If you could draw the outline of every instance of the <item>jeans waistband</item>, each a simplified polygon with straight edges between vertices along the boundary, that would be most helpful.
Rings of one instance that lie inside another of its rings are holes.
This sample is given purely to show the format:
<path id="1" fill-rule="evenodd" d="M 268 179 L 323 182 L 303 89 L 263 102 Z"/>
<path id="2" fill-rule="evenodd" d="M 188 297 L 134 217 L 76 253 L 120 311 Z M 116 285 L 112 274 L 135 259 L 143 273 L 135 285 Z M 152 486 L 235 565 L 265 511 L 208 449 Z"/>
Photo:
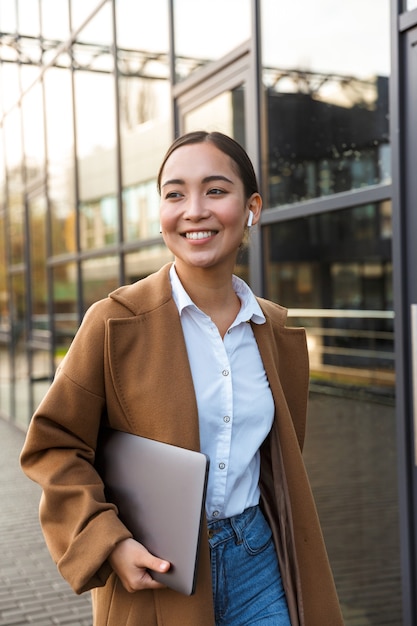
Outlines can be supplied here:
<path id="1" fill-rule="evenodd" d="M 210 545 L 212 548 L 221 543 L 233 537 L 240 543 L 243 539 L 242 537 L 244 530 L 260 510 L 259 504 L 255 506 L 250 507 L 238 515 L 228 518 L 221 519 L 208 522 L 208 536 Z"/>

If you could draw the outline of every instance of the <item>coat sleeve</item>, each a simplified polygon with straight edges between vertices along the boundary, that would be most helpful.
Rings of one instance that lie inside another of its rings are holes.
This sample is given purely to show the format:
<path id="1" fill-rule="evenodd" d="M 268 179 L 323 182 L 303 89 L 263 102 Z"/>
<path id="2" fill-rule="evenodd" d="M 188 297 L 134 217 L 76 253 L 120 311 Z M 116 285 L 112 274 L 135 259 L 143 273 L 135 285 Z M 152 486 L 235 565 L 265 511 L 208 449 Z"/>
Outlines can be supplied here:
<path id="1" fill-rule="evenodd" d="M 132 536 L 119 519 L 114 505 L 106 502 L 103 484 L 94 466 L 96 444 L 101 420 L 106 411 L 104 384 L 104 351 L 105 317 L 99 313 L 104 305 L 99 303 L 89 310 L 50 388 L 32 419 L 21 455 L 21 465 L 24 472 L 41 486 L 43 491 L 40 504 L 40 521 L 48 548 L 61 574 L 78 594 L 92 588 L 104 585 L 112 570 L 107 559 L 117 542 Z"/>

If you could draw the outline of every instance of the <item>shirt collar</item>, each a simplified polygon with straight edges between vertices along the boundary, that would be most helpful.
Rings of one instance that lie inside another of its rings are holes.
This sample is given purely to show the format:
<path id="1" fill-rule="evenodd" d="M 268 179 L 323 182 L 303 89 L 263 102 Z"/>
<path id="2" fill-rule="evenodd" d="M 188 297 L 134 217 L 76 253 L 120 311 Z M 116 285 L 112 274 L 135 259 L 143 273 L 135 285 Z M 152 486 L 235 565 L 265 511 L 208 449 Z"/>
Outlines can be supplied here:
<path id="1" fill-rule="evenodd" d="M 233 289 L 241 301 L 241 308 L 236 319 L 235 323 L 239 323 L 243 321 L 251 321 L 257 324 L 262 324 L 267 321 L 253 293 L 247 284 L 237 276 L 233 275 L 232 280 Z M 198 309 L 184 288 L 175 269 L 175 264 L 173 263 L 170 269 L 170 278 L 172 289 L 173 298 L 177 306 L 180 316 L 186 307 L 191 307 Z"/>

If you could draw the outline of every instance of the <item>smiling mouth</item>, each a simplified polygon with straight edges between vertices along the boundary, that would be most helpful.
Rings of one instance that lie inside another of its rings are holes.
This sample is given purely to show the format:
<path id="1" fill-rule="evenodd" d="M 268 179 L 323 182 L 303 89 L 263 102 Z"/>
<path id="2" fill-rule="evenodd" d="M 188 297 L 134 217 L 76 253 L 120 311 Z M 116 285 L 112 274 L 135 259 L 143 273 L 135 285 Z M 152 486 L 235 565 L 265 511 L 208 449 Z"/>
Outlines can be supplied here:
<path id="1" fill-rule="evenodd" d="M 205 239 L 215 235 L 217 231 L 199 231 L 195 232 L 187 232 L 184 234 L 185 238 L 193 240 Z"/>

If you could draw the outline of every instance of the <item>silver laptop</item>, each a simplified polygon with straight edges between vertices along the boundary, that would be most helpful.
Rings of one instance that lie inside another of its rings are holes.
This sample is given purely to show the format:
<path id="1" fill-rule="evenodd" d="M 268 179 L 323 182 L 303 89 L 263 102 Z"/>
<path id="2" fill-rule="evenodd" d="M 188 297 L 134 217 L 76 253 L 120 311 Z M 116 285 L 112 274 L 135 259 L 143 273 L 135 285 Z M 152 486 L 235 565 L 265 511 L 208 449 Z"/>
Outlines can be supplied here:
<path id="1" fill-rule="evenodd" d="M 167 573 L 151 572 L 152 577 L 167 586 L 186 595 L 192 595 L 195 590 L 201 525 L 204 513 L 209 461 L 204 454 L 119 431 L 109 430 L 101 439 L 97 466 L 106 487 L 106 497 L 118 507 L 120 517 L 135 539 L 141 543 L 153 554 L 172 563 Z"/>

